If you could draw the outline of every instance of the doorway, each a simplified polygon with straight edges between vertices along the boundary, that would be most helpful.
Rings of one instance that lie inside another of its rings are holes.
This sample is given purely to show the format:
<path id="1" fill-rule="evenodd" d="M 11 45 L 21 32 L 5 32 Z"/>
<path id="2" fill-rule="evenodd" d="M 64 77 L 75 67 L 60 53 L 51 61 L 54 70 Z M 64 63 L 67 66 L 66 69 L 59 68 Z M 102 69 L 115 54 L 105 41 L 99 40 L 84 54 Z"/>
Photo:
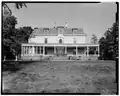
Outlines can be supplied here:
<path id="1" fill-rule="evenodd" d="M 56 50 L 57 56 L 63 56 L 65 53 L 65 47 L 56 47 Z"/>

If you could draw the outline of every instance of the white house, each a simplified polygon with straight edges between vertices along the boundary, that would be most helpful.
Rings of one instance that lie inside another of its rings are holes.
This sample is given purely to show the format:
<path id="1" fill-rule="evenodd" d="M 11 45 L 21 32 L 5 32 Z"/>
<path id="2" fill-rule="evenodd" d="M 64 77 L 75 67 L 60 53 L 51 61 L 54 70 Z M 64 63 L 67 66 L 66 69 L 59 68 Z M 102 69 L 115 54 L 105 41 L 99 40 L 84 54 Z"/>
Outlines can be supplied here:
<path id="1" fill-rule="evenodd" d="M 28 43 L 24 43 L 22 44 L 21 59 L 24 60 L 40 60 L 41 55 L 42 56 L 44 57 L 48 56 L 57 57 L 63 56 L 64 58 L 66 57 L 73 56 L 80 57 L 82 59 L 89 59 L 94 57 L 96 60 L 99 55 L 99 44 L 90 44 L 86 42 L 86 37 L 88 36 L 84 33 L 82 28 L 67 28 L 67 26 L 56 26 L 53 28 L 38 28 L 34 29 L 34 30 L 31 35 L 29 39 L 28 38 Z M 90 48 L 93 47 L 95 48 L 95 50 L 94 54 L 89 54 L 89 48 Z"/>

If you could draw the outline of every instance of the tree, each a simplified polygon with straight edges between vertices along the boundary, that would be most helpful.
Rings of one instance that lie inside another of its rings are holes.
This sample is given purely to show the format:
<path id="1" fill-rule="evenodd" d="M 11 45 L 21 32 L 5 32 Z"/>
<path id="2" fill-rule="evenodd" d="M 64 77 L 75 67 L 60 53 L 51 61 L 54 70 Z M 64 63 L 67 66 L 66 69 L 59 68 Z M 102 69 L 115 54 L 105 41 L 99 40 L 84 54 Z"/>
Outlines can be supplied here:
<path id="1" fill-rule="evenodd" d="M 11 44 L 13 44 L 15 40 L 14 37 L 16 34 L 14 33 L 15 31 L 15 25 L 17 24 L 17 20 L 16 17 L 12 16 L 8 16 L 10 17 L 6 17 L 5 20 L 3 17 L 3 22 L 2 31 L 2 35 L 3 39 L 2 42 L 3 46 L 3 50 L 4 54 L 3 55 L 5 56 L 13 51 L 12 46 L 11 48 Z"/>
<path id="2" fill-rule="evenodd" d="M 105 50 L 106 51 L 108 50 L 106 48 L 108 47 L 105 47 L 107 42 L 106 41 L 106 40 L 103 36 L 101 39 L 100 37 L 99 43 L 100 53 L 99 51 L 100 55 L 100 59 L 102 59 L 102 60 L 106 57 L 104 53 L 105 52 L 106 54 Z"/>
<path id="3" fill-rule="evenodd" d="M 100 58 L 110 60 L 115 60 L 118 56 L 118 22 L 115 22 L 112 27 L 107 30 L 104 35 L 104 37 L 100 38 L 99 42 L 100 46 Z"/>
<path id="4" fill-rule="evenodd" d="M 15 3 L 15 8 L 19 9 L 23 7 L 27 7 L 26 4 L 27 3 Z"/>
<path id="5" fill-rule="evenodd" d="M 28 43 L 28 39 L 30 36 L 33 30 L 30 26 L 24 26 L 26 27 L 21 27 L 17 29 L 16 28 L 15 35 L 16 33 L 15 38 L 16 41 L 14 42 L 16 42 L 15 45 L 13 43 L 13 47 L 16 53 L 16 55 L 20 55 L 21 53 L 21 44 L 24 43 Z"/>
<path id="6" fill-rule="evenodd" d="M 12 11 L 11 10 L 7 4 L 8 3 L 4 3 L 3 1 L 2 5 L 3 11 L 3 16 L 6 17 L 11 16 L 12 15 Z M 15 4 L 15 8 L 18 9 L 22 8 L 23 7 L 27 7 L 26 4 L 27 3 L 13 3 Z"/>
<path id="7" fill-rule="evenodd" d="M 91 39 L 91 43 L 96 44 L 97 42 L 97 36 L 94 34 L 93 34 Z"/>
<path id="8" fill-rule="evenodd" d="M 94 34 L 93 33 L 91 40 L 92 45 L 93 44 L 97 44 L 97 36 Z M 90 47 L 89 50 L 89 54 L 95 54 L 96 52 L 96 48 L 94 47 Z"/>
<path id="9" fill-rule="evenodd" d="M 24 43 L 28 43 L 28 40 L 33 30 L 30 26 L 24 26 L 26 27 L 21 27 L 17 29 L 16 30 L 16 35 L 17 37 L 16 38 L 20 41 L 18 42 Z"/>
<path id="10" fill-rule="evenodd" d="M 17 20 L 16 17 L 12 16 L 12 12 L 8 5 L 6 5 L 8 4 L 4 2 L 2 3 L 3 13 L 3 22 L 2 33 L 3 39 L 2 43 L 3 47 L 2 46 L 3 50 L 3 56 L 9 56 L 13 55 L 14 58 L 16 54 L 17 56 L 21 51 L 21 45 L 20 47 L 21 43 L 19 40 L 18 40 L 16 32 L 15 25 L 17 24 Z M 27 7 L 25 3 L 15 3 L 15 8 L 19 9 L 23 7 L 23 6 Z"/>
<path id="11" fill-rule="evenodd" d="M 118 32 L 118 26 L 119 28 L 118 20 L 117 22 L 113 24 L 113 27 L 112 34 L 114 38 L 113 37 L 114 44 L 115 56 L 116 57 L 118 57 L 118 45 L 119 41 Z"/>
<path id="12" fill-rule="evenodd" d="M 10 56 L 10 54 L 14 56 L 14 58 L 21 53 L 21 43 L 27 43 L 28 41 L 28 37 L 29 39 L 31 32 L 32 34 L 33 29 L 29 26 L 23 27 L 16 29 L 15 28 L 16 23 L 17 25 L 17 21 L 16 17 L 12 16 L 8 16 L 10 17 L 5 17 L 7 18 L 3 19 L 3 26 L 2 30 L 3 29 L 2 31 L 3 35 L 2 33 L 3 39 L 2 43 L 3 45 L 3 56 L 8 56 L 8 53 Z"/>

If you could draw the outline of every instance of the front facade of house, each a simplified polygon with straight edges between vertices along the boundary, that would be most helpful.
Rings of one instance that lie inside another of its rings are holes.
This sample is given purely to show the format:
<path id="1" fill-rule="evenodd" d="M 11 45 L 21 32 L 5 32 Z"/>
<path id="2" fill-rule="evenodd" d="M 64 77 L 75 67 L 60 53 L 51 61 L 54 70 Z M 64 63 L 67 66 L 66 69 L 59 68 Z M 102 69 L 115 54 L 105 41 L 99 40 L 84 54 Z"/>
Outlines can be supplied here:
<path id="1" fill-rule="evenodd" d="M 57 26 L 53 28 L 38 28 L 34 29 L 34 30 L 29 39 L 28 38 L 28 43 L 23 43 L 21 47 L 22 47 L 21 55 L 21 59 L 24 60 L 40 60 L 41 55 L 43 57 L 49 56 L 56 57 L 62 56 L 66 57 L 73 56 L 80 57 L 81 60 L 96 59 L 99 55 L 99 44 L 92 44 L 86 43 L 86 39 L 87 35 L 84 33 L 82 28 L 68 28 L 65 26 Z M 95 49 L 93 53 L 92 51 L 92 55 L 89 51 L 91 48 Z"/>

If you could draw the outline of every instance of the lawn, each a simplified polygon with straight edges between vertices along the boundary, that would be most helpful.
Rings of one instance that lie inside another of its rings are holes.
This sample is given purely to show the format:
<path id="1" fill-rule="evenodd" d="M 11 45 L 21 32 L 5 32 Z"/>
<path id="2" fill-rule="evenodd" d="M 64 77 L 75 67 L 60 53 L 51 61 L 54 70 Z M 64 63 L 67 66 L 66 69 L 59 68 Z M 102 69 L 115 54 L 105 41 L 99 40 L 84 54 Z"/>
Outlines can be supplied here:
<path id="1" fill-rule="evenodd" d="M 4 84 L 3 88 L 6 89 L 4 92 L 9 93 L 92 93 L 111 94 L 116 94 L 117 90 L 116 77 L 115 70 L 116 70 L 114 61 L 41 61 L 37 62 L 30 62 L 25 64 L 24 62 L 20 62 L 21 67 L 22 65 L 21 69 L 15 72 L 8 71 L 4 71 L 3 74 L 3 80 Z"/>

